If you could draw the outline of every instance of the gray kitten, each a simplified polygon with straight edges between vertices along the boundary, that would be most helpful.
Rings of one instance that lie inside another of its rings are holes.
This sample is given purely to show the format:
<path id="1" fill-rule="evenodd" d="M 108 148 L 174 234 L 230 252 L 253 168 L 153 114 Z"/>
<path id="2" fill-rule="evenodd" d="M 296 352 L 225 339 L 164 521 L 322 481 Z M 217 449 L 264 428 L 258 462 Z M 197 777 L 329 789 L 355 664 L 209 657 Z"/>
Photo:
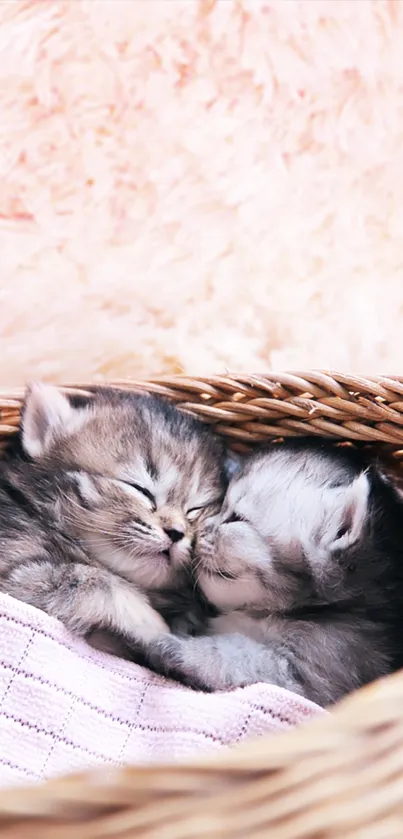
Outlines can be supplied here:
<path id="1" fill-rule="evenodd" d="M 357 451 L 305 440 L 271 447 L 250 457 L 232 478 L 220 513 L 200 527 L 195 570 L 200 590 L 221 614 L 210 619 L 207 636 L 188 638 L 170 636 L 151 645 L 147 653 L 153 666 L 193 687 L 206 690 L 225 689 L 265 681 L 291 690 L 323 705 L 333 703 L 348 692 L 387 673 L 402 664 L 403 524 L 403 502 L 397 491 L 375 467 L 368 467 Z"/>
<path id="2" fill-rule="evenodd" d="M 23 413 L 20 447 L 0 463 L 0 590 L 41 609 L 62 621 L 72 632 L 91 637 L 94 646 L 121 653 L 169 632 L 167 622 L 174 625 L 179 614 L 185 614 L 194 591 L 187 575 L 196 525 L 219 509 L 224 491 L 221 445 L 203 425 L 159 398 L 106 390 L 96 393 L 92 400 L 76 405 L 54 387 L 36 384 L 28 388 Z M 197 623 L 198 603 L 195 599 L 187 617 Z"/>

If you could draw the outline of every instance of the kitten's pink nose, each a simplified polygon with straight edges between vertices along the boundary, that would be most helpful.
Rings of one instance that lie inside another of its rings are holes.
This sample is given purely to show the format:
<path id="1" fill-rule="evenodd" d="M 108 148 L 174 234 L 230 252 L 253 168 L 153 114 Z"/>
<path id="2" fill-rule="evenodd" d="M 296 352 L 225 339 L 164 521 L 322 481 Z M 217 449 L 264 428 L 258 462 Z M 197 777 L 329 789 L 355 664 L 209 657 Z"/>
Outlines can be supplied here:
<path id="1" fill-rule="evenodd" d="M 167 528 L 166 527 L 165 532 L 169 538 L 170 538 L 173 543 L 179 542 L 184 536 L 184 532 L 178 529 L 174 528 Z"/>

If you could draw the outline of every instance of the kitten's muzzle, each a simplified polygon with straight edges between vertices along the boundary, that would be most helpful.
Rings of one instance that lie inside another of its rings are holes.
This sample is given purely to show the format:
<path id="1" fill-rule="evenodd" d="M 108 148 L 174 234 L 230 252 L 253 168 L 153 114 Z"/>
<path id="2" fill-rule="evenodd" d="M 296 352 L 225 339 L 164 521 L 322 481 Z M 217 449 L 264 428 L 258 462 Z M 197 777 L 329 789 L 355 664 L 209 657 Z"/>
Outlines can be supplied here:
<path id="1" fill-rule="evenodd" d="M 182 540 L 185 535 L 184 531 L 174 528 L 167 528 L 163 530 L 169 538 L 170 538 L 172 543 L 176 543 Z"/>
<path id="2" fill-rule="evenodd" d="M 183 562 L 184 555 L 187 557 L 189 548 L 188 541 L 185 537 L 185 532 L 179 528 L 169 527 L 164 527 L 163 532 L 167 538 L 165 541 L 165 547 L 160 552 L 160 556 L 165 557 L 169 564 L 174 565 Z"/>

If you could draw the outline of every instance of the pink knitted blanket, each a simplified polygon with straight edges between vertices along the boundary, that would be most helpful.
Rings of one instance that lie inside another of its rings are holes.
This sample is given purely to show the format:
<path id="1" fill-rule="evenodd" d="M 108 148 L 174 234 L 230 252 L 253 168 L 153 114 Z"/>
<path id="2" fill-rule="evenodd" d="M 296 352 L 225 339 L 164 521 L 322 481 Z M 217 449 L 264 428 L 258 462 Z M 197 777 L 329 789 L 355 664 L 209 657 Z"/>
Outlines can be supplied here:
<path id="1" fill-rule="evenodd" d="M 0 785 L 40 780 L 62 773 L 97 765 L 133 763 L 186 757 L 237 743 L 246 737 L 290 728 L 324 711 L 315 705 L 281 689 L 261 684 L 229 692 L 210 695 L 196 693 L 161 678 L 138 666 L 93 650 L 83 641 L 73 638 L 61 624 L 40 611 L 0 594 Z"/>

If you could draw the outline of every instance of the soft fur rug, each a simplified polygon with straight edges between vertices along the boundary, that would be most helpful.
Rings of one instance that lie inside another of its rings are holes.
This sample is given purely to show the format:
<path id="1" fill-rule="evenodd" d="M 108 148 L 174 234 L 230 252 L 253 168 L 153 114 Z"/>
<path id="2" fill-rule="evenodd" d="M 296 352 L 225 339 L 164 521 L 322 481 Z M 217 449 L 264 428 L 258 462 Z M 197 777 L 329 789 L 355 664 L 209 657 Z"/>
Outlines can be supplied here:
<path id="1" fill-rule="evenodd" d="M 403 3 L 398 0 L 89 0 L 4 0 L 0 5 L 0 271 L 1 384 L 21 383 L 31 377 L 67 381 L 167 372 L 260 371 L 270 368 L 330 366 L 356 371 L 403 371 L 402 311 L 403 301 Z"/>

